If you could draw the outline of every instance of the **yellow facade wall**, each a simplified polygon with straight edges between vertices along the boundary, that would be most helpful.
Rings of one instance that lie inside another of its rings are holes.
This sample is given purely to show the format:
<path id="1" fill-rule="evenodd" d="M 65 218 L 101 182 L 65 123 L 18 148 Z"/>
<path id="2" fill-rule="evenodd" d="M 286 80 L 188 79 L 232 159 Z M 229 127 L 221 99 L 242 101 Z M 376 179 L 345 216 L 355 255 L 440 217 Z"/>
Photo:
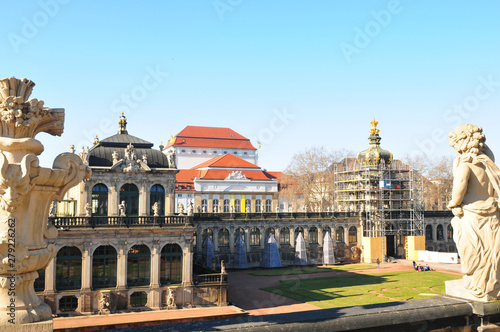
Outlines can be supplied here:
<path id="1" fill-rule="evenodd" d="M 378 258 L 380 262 L 382 262 L 383 254 L 383 245 L 386 239 L 382 237 L 362 237 L 362 261 L 365 263 L 375 263 Z"/>
<path id="2" fill-rule="evenodd" d="M 409 260 L 418 260 L 418 251 L 421 250 L 425 250 L 425 236 L 407 236 L 406 238 L 407 250 L 407 255 L 406 259 Z"/>

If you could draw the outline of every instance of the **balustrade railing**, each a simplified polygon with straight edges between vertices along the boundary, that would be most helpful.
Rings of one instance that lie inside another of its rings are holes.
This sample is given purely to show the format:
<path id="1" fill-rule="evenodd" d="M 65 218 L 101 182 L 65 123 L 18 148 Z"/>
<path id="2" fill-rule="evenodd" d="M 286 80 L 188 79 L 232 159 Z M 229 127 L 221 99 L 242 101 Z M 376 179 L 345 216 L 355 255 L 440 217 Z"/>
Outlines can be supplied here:
<path id="1" fill-rule="evenodd" d="M 219 273 L 217 274 L 204 274 L 198 275 L 196 276 L 194 281 L 195 285 L 206 284 L 223 284 L 227 283 L 227 274 L 223 274 Z"/>
<path id="2" fill-rule="evenodd" d="M 93 216 L 89 217 L 49 217 L 49 221 L 57 228 L 89 227 L 94 228 L 99 227 L 131 227 L 152 226 L 156 226 L 160 227 L 167 226 L 191 224 L 192 218 L 187 216 L 126 216 L 122 217 L 118 216 Z"/>

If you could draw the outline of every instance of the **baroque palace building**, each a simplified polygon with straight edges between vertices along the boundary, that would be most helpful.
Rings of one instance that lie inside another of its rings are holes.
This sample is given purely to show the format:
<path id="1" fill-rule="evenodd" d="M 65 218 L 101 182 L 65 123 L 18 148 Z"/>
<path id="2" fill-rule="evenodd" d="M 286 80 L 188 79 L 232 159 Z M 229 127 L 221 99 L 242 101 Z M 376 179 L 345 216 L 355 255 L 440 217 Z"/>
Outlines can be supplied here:
<path id="1" fill-rule="evenodd" d="M 52 308 L 55 314 L 80 314 L 129 310 L 145 310 L 172 307 L 172 300 L 178 308 L 202 305 L 225 305 L 227 301 L 227 275 L 220 272 L 221 261 L 228 268 L 236 267 L 237 240 L 240 235 L 249 267 L 260 267 L 265 246 L 270 234 L 274 236 L 283 266 L 294 264 L 297 235 L 301 234 L 305 241 L 308 264 L 322 264 L 325 235 L 333 240 L 336 263 L 371 261 L 377 256 L 366 257 L 366 236 L 381 229 L 368 207 L 351 207 L 351 201 L 339 202 L 338 211 L 316 212 L 284 212 L 278 207 L 280 173 L 267 171 L 257 165 L 257 151 L 247 138 L 227 128 L 189 126 L 170 140 L 166 147 L 153 148 L 153 144 L 127 133 L 126 118 L 121 115 L 118 134 L 94 143 L 90 149 L 85 149 L 78 155 L 92 168 L 92 176 L 69 191 L 64 200 L 56 203 L 48 219 L 59 229 L 59 236 L 54 242 L 58 253 L 45 270 L 39 270 L 40 277 L 35 284 L 37 292 Z M 454 250 L 450 228 L 451 213 L 428 211 L 418 229 L 420 235 L 426 235 L 426 249 L 444 251 Z M 396 257 L 408 257 L 403 234 L 397 232 L 399 224 L 393 219 L 391 231 L 393 251 L 387 252 Z M 402 200 L 391 202 L 393 208 L 406 208 Z M 403 190 L 402 181 L 393 183 L 396 189 Z M 207 252 L 208 237 L 212 245 L 212 253 Z M 210 253 L 214 258 L 211 265 L 206 258 Z"/>
<path id="2" fill-rule="evenodd" d="M 153 144 L 127 133 L 126 118 L 121 115 L 118 134 L 100 141 L 96 139 L 91 149 L 84 149 L 79 155 L 92 171 L 91 177 L 70 190 L 65 200 L 56 204 L 48 219 L 60 230 L 55 243 L 57 254 L 44 271 L 39 271 L 40 277 L 34 287 L 56 314 L 80 314 L 132 309 L 158 309 L 166 307 L 189 306 L 204 304 L 226 305 L 227 284 L 225 275 L 197 275 L 193 278 L 193 261 L 192 242 L 195 229 L 192 222 L 192 216 L 174 215 L 174 194 L 175 178 L 177 171 L 174 159 L 153 148 Z"/>

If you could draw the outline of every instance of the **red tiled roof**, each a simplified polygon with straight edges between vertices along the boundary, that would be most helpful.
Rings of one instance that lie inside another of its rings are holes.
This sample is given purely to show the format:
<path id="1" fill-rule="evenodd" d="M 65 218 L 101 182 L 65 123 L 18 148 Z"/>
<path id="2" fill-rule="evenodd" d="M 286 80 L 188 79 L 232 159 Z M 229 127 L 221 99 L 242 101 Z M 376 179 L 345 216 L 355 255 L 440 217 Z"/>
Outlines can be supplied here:
<path id="1" fill-rule="evenodd" d="M 192 168 L 193 169 L 197 169 L 209 167 L 212 168 L 247 168 L 260 169 L 260 167 L 247 161 L 232 154 L 225 154 L 211 159 L 207 161 Z"/>
<path id="2" fill-rule="evenodd" d="M 167 143 L 166 148 L 172 146 L 203 147 L 245 149 L 251 149 L 256 150 L 251 144 L 250 140 L 229 128 L 212 127 L 192 126 L 187 126 Z"/>
<path id="3" fill-rule="evenodd" d="M 234 171 L 230 170 L 201 170 L 199 175 L 200 179 L 206 179 L 204 180 L 215 179 L 225 179 Z M 275 180 L 267 176 L 265 172 L 258 170 L 255 171 L 241 171 L 241 173 L 245 175 L 247 179 L 252 180 Z"/>

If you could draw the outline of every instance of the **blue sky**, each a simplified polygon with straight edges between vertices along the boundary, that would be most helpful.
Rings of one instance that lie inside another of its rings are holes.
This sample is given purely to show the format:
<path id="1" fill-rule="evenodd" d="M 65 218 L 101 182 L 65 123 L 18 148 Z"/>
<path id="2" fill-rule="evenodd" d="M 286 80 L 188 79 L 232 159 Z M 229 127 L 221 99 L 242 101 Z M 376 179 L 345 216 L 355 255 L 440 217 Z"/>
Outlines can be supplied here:
<path id="1" fill-rule="evenodd" d="M 46 106 L 66 108 L 65 132 L 61 138 L 42 134 L 36 137 L 46 146 L 40 158 L 42 166 L 50 166 L 56 155 L 68 150 L 68 144 L 89 145 L 95 133 L 102 139 L 116 133 L 120 111 L 126 111 L 129 133 L 155 143 L 155 148 L 188 125 L 229 127 L 261 144 L 259 164 L 269 170 L 284 170 L 294 154 L 313 146 L 360 151 L 366 149 L 370 119 L 377 117 L 383 147 L 392 151 L 397 159 L 409 154 L 425 153 L 433 158 L 453 153 L 446 136 L 459 123 L 473 123 L 483 127 L 489 145 L 494 152 L 500 153 L 500 131 L 498 127 L 500 99 L 500 3 L 495 1 L 468 2 L 462 1 L 273 1 L 251 0 L 167 1 L 97 1 L 41 0 L 3 3 L 0 18 L 1 77 L 13 76 L 29 78 L 37 84 L 31 97 L 44 100 Z"/>

